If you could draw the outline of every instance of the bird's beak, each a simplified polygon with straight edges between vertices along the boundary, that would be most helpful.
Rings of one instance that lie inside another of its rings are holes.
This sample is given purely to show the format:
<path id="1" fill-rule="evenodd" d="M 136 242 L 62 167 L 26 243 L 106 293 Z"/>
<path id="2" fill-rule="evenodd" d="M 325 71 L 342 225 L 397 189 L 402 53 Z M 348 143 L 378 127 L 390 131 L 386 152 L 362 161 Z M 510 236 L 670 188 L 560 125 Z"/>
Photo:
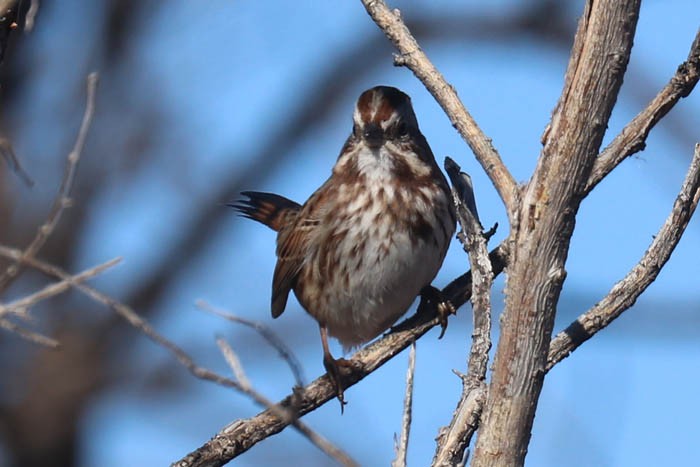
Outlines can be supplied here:
<path id="1" fill-rule="evenodd" d="M 369 147 L 373 149 L 379 148 L 383 144 L 384 138 L 383 129 L 382 131 L 381 127 L 374 123 L 368 123 L 364 128 L 362 134 L 363 138 Z"/>

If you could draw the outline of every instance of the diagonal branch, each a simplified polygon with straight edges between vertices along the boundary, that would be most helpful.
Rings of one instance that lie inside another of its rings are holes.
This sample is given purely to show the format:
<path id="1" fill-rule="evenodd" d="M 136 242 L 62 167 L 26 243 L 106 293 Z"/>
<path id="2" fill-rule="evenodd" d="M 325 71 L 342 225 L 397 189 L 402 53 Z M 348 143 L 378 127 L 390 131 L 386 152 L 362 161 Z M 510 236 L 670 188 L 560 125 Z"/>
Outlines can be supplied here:
<path id="1" fill-rule="evenodd" d="M 41 301 L 48 299 L 65 291 L 76 284 L 81 283 L 102 273 L 107 269 L 112 267 L 120 262 L 122 258 L 118 257 L 111 260 L 86 270 L 78 274 L 70 276 L 58 282 L 52 283 L 38 291 L 7 304 L 0 304 L 0 319 L 6 315 L 11 314 L 24 314 L 27 310 Z"/>
<path id="2" fill-rule="evenodd" d="M 394 64 L 408 67 L 424 85 L 443 109 L 453 125 L 470 147 L 497 190 L 505 206 L 510 220 L 516 208 L 517 184 L 498 154 L 491 141 L 483 132 L 462 103 L 453 86 L 449 84 L 428 58 L 402 20 L 398 10 L 390 10 L 383 0 L 361 0 L 371 18 L 392 42 L 399 52 Z"/>
<path id="3" fill-rule="evenodd" d="M 700 200 L 700 144 L 697 143 L 691 164 L 680 192 L 674 203 L 671 213 L 638 264 L 619 282 L 612 288 L 607 296 L 592 308 L 580 316 L 563 331 L 553 338 L 550 345 L 546 368 L 547 371 L 570 354 L 582 344 L 608 325 L 634 304 L 637 299 L 656 278 L 679 242 Z"/>
<path id="4" fill-rule="evenodd" d="M 646 139 L 650 131 L 675 105 L 680 99 L 688 96 L 695 86 L 700 78 L 700 28 L 692 44 L 686 61 L 681 64 L 669 82 L 646 107 L 643 111 L 639 113 L 601 153 L 596 159 L 585 190 L 587 195 L 598 183 L 628 157 L 644 149 Z"/>
<path id="5" fill-rule="evenodd" d="M 197 378 L 215 383 L 225 387 L 234 389 L 248 396 L 254 401 L 284 420 L 286 424 L 291 424 L 314 444 L 331 457 L 337 459 L 343 466 L 356 466 L 352 459 L 307 425 L 296 418 L 288 408 L 273 404 L 267 399 L 252 388 L 196 364 L 192 358 L 177 345 L 158 333 L 151 325 L 128 306 L 99 291 L 94 288 L 76 281 L 73 276 L 59 268 L 31 257 L 22 258 L 23 252 L 19 250 L 0 245 L 0 256 L 19 262 L 66 282 L 91 299 L 108 307 L 131 325 L 140 331 L 156 344 L 163 347 L 174 355 L 178 362 Z M 44 344 L 52 346 L 53 341 L 49 341 Z"/>
<path id="6" fill-rule="evenodd" d="M 92 120 L 95 107 L 95 97 L 98 80 L 98 73 L 94 72 L 87 76 L 87 96 L 86 105 L 81 125 L 74 146 L 67 159 L 67 163 L 59 190 L 46 220 L 39 228 L 34 238 L 26 248 L 21 257 L 8 267 L 4 274 L 0 276 L 0 291 L 4 290 L 20 272 L 25 259 L 34 257 L 44 244 L 55 228 L 58 223 L 65 208 L 69 207 L 71 203 L 70 194 L 74 181 L 78 163 L 81 156 Z"/>

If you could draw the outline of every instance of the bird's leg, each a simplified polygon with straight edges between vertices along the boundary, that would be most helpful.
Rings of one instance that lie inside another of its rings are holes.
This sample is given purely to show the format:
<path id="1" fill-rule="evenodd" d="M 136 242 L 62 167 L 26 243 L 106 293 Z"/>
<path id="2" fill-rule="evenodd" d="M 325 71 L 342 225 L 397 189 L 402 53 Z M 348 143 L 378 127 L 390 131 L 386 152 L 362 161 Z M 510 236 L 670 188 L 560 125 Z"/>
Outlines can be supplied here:
<path id="1" fill-rule="evenodd" d="M 323 363 L 328 375 L 329 379 L 334 387 L 336 392 L 336 396 L 340 403 L 342 415 L 344 407 L 346 403 L 344 397 L 344 389 L 342 383 L 341 366 L 346 367 L 352 367 L 352 364 L 347 360 L 342 358 L 338 359 L 335 359 L 330 352 L 328 342 L 327 328 L 323 325 L 320 325 L 320 331 L 323 349 Z"/>
<path id="2" fill-rule="evenodd" d="M 446 330 L 448 323 L 448 316 L 451 314 L 456 314 L 456 310 L 450 301 L 446 299 L 440 290 L 431 285 L 427 285 L 420 291 L 421 301 L 418 310 L 420 311 L 429 304 L 432 304 L 435 308 L 441 328 L 439 339 L 442 338 Z"/>

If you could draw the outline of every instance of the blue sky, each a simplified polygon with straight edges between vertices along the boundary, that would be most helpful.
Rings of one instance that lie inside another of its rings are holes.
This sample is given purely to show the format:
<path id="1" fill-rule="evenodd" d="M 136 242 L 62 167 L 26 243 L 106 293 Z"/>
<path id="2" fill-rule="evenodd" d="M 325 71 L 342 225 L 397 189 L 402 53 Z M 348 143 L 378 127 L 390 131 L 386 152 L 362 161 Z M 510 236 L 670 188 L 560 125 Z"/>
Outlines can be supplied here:
<path id="1" fill-rule="evenodd" d="M 151 137 L 149 158 L 126 180 L 114 178 L 98 194 L 75 268 L 123 255 L 126 263 L 97 282 L 101 288 L 118 295 L 132 289 L 201 208 L 201 195 L 233 170 L 251 167 L 253 154 L 304 105 L 333 67 L 359 42 L 381 34 L 358 2 L 243 2 L 213 1 L 200 4 L 177 0 L 164 5 L 136 30 L 138 47 L 121 68 L 103 72 L 100 95 L 113 97 L 110 82 L 125 79 L 132 81 L 133 91 L 107 107 L 98 105 L 96 124 L 113 132 L 116 146 L 134 130 L 129 108 L 154 102 L 161 106 L 162 130 Z M 695 218 L 666 268 L 633 309 L 555 368 L 546 378 L 526 462 L 536 466 L 589 466 L 688 465 L 695 461 L 700 410 L 694 402 L 700 390 L 700 349 L 695 340 L 700 323 L 699 223 Z M 316 325 L 294 301 L 280 319 L 272 321 L 267 307 L 274 260 L 274 233 L 232 214 L 225 226 L 217 230 L 160 302 L 154 325 L 205 365 L 227 373 L 213 338 L 223 334 L 238 352 L 255 386 L 273 400 L 286 394 L 293 381 L 283 363 L 250 332 L 196 310 L 193 303 L 200 298 L 240 315 L 265 322 L 297 349 L 308 381 L 322 373 L 320 344 Z M 673 110 L 675 120 L 662 123 L 650 134 L 645 151 L 625 162 L 583 202 L 572 243 L 557 330 L 599 300 L 636 263 L 667 216 L 700 135 L 700 98 L 697 91 Z M 458 40 L 425 40 L 424 50 L 455 88 L 518 181 L 528 180 L 541 148 L 539 140 L 561 90 L 567 51 L 530 35 L 500 39 L 467 36 Z M 149 380 L 121 386 L 93 402 L 84 420 L 83 465 L 90 466 L 165 465 L 200 445 L 231 420 L 258 412 L 245 397 L 191 378 L 183 392 L 168 391 L 156 397 L 144 389 Z M 375 61 L 334 96 L 327 116 L 290 143 L 277 165 L 246 189 L 273 191 L 302 202 L 325 180 L 349 131 L 354 101 L 361 91 L 377 84 L 395 85 L 412 96 L 419 122 L 439 161 L 448 154 L 472 175 L 483 224 L 501 224 L 493 245 L 507 234 L 507 221 L 495 190 L 436 103 L 407 69 L 393 67 L 388 41 Z M 87 6 L 81 20 L 47 8 L 44 28 L 37 27 L 32 40 L 47 46 L 46 56 L 34 58 L 42 68 L 22 116 L 47 129 L 43 141 L 19 134 L 15 145 L 38 160 L 70 141 L 73 134 L 51 116 L 54 109 L 82 109 L 75 95 L 86 71 L 101 68 L 88 38 L 101 9 Z M 364 465 L 387 465 L 393 455 L 393 435 L 400 430 L 406 352 L 346 393 L 349 404 L 341 417 L 336 403 L 327 404 L 304 419 Z M 685 57 L 700 22 L 700 3 L 680 1 L 644 1 L 628 74 L 604 142 L 608 143 L 665 83 Z M 453 319 L 443 341 L 433 331 L 418 342 L 414 418 L 408 464 L 428 465 L 438 428 L 448 423 L 461 387 L 451 369 L 464 370 L 471 326 L 468 305 Z M 391 2 L 403 10 L 405 20 L 443 18 L 447 9 L 455 16 L 498 23 L 524 6 L 521 2 L 444 2 Z M 291 429 L 254 447 L 236 463 L 241 466 L 275 465 L 295 455 L 314 465 L 333 465 Z M 119 356 L 151 371 L 184 372 L 165 351 L 140 338 Z M 435 284 L 442 286 L 467 268 L 467 259 L 455 241 Z M 123 161 L 101 160 L 88 146 L 83 163 L 119 166 Z M 501 310 L 503 281 L 494 286 L 494 305 Z M 689 129 L 695 140 L 675 138 L 678 129 Z M 75 53 L 63 60 L 53 59 L 69 46 Z M 572 1 L 572 23 L 578 13 Z"/>

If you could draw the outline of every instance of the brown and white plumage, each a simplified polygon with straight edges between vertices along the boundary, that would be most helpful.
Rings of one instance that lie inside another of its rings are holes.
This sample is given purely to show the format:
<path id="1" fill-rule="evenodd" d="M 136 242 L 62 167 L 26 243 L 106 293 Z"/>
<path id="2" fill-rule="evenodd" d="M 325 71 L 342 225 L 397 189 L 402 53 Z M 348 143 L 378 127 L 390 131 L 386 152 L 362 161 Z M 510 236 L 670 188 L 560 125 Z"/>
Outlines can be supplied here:
<path id="1" fill-rule="evenodd" d="M 290 290 L 294 292 L 301 305 L 318 321 L 325 340 L 325 332 L 337 338 L 346 349 L 365 343 L 388 329 L 409 307 L 424 287 L 428 286 L 439 270 L 455 229 L 455 217 L 448 184 L 420 130 L 408 96 L 395 88 L 380 86 L 364 91 L 358 100 L 353 116 L 353 131 L 344 146 L 328 180 L 301 206 L 280 196 L 264 193 L 244 192 L 248 199 L 234 206 L 244 215 L 277 230 L 277 262 L 273 276 L 272 295 L 272 316 L 277 317 L 284 311 Z"/>

